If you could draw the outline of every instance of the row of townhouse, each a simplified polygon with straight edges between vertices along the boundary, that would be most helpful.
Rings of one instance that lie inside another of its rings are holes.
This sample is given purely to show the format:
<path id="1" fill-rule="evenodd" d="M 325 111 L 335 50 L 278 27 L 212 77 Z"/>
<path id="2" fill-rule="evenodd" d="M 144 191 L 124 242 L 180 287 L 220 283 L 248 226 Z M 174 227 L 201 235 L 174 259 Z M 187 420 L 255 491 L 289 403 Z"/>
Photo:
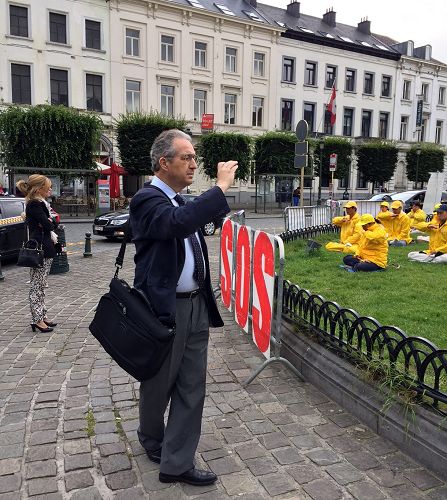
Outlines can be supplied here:
<path id="1" fill-rule="evenodd" d="M 203 113 L 213 113 L 215 130 L 241 131 L 254 135 L 270 130 L 293 130 L 300 119 L 307 119 L 312 132 L 351 137 L 356 142 L 371 137 L 397 140 L 404 151 L 412 142 L 423 141 L 447 144 L 447 66 L 431 57 L 431 46 L 415 48 L 411 41 L 400 43 L 388 37 L 372 34 L 369 20 L 363 20 L 355 27 L 339 23 L 333 10 L 329 10 L 320 18 L 302 14 L 300 3 L 294 0 L 284 10 L 252 0 L 63 0 L 0 0 L 0 11 L 7 14 L 0 18 L 0 104 L 35 104 L 47 102 L 100 112 L 106 126 L 125 111 L 157 110 L 169 115 L 184 115 L 195 141 L 202 132 L 201 123 Z M 334 187 L 340 192 L 347 188 L 358 196 L 366 196 L 369 187 L 353 167 L 350 176 Z M 252 201 L 254 185 L 250 182 L 234 186 L 234 202 Z M 408 188 L 402 154 L 394 178 L 389 185 L 390 190 Z M 337 117 L 334 127 L 330 123 L 326 108 L 333 85 L 337 88 Z M 198 175 L 192 189 L 199 192 L 207 188 L 209 181 Z M 416 128 L 416 110 L 419 99 L 423 101 L 422 125 Z M 328 187 L 328 179 L 323 179 L 323 193 Z"/>

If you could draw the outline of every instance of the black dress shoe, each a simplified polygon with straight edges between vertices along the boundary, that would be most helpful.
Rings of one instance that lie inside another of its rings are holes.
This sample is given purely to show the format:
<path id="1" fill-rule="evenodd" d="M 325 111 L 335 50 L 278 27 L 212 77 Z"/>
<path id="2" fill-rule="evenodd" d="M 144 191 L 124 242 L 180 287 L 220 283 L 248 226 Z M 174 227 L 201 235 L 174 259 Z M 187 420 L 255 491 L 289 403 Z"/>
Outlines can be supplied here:
<path id="1" fill-rule="evenodd" d="M 159 449 L 152 451 L 150 451 L 146 450 L 146 453 L 149 459 L 150 460 L 156 463 L 160 464 L 161 460 L 161 454 L 162 450 L 160 447 Z"/>
<path id="2" fill-rule="evenodd" d="M 180 482 L 189 484 L 195 486 L 204 486 L 213 484 L 217 480 L 217 476 L 213 473 L 208 471 L 192 468 L 192 469 L 180 475 L 173 475 L 167 474 L 160 472 L 159 477 L 160 482 L 167 483 Z"/>

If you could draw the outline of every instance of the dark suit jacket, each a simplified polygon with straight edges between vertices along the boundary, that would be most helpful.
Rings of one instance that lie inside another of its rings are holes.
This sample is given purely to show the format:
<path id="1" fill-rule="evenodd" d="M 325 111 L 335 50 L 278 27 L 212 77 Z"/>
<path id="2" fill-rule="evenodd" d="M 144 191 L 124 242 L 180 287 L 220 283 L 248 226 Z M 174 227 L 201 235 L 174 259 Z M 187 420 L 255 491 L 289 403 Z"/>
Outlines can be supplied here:
<path id="1" fill-rule="evenodd" d="M 26 206 L 26 219 L 29 229 L 29 238 L 34 239 L 41 243 L 44 251 L 44 258 L 54 258 L 56 255 L 56 249 L 51 239 L 50 232 L 55 228 L 53 223 L 49 219 L 50 215 L 47 206 L 43 201 L 35 200 L 30 200 Z"/>
<path id="2" fill-rule="evenodd" d="M 185 248 L 184 239 L 210 221 L 223 216 L 230 210 L 222 190 L 218 187 L 212 188 L 194 200 L 181 207 L 175 207 L 163 192 L 154 186 L 148 186 L 138 191 L 130 203 L 130 221 L 132 234 L 136 249 L 135 262 L 136 266 L 135 273 L 134 286 L 145 292 L 160 320 L 167 325 L 175 325 L 176 303 L 176 287 L 184 265 L 185 257 Z M 210 325 L 216 327 L 224 324 L 218 311 L 211 285 L 207 248 L 204 237 L 199 230 L 200 240 L 206 264 L 206 295 L 208 306 Z"/>

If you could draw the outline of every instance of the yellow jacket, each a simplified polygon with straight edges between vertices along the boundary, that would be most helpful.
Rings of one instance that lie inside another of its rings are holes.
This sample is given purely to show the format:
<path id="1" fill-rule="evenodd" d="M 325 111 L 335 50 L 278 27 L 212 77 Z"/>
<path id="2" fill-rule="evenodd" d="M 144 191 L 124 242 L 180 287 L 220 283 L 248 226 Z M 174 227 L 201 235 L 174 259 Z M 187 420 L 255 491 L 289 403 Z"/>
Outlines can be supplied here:
<path id="1" fill-rule="evenodd" d="M 387 233 L 383 226 L 379 224 L 375 224 L 363 232 L 356 255 L 358 257 L 362 260 L 371 262 L 383 268 L 387 267 L 387 261 L 389 245 L 387 239 Z"/>
<path id="2" fill-rule="evenodd" d="M 363 230 L 362 226 L 358 224 L 360 217 L 358 213 L 354 213 L 356 214 L 346 222 L 344 221 L 344 217 L 337 217 L 333 218 L 332 223 L 340 227 L 341 228 L 340 239 L 341 243 L 344 244 L 349 243 L 353 245 L 359 243 Z"/>
<path id="3" fill-rule="evenodd" d="M 392 213 L 392 212 L 388 211 L 384 212 L 380 211 L 377 215 L 376 217 L 381 223 L 385 229 L 388 234 L 390 234 L 392 230 L 392 222 L 393 218 L 391 217 Z"/>
<path id="4" fill-rule="evenodd" d="M 392 218 L 392 224 L 388 233 L 388 241 L 397 240 L 403 240 L 409 243 L 413 240 L 412 239 L 409 234 L 410 230 L 410 220 L 408 216 L 403 211 L 397 216 Z"/>
<path id="5" fill-rule="evenodd" d="M 418 224 L 423 223 L 426 221 L 426 217 L 427 217 L 426 213 L 421 209 L 419 209 L 415 212 L 411 211 L 407 214 L 410 219 L 410 227 L 413 228 L 417 228 Z"/>
<path id="6" fill-rule="evenodd" d="M 429 225 L 433 225 L 433 221 L 423 224 L 419 224 L 418 229 L 429 233 L 430 237 L 429 242 L 429 249 L 424 251 L 424 253 L 429 254 L 440 252 L 447 253 L 447 223 L 445 223 L 435 229 L 428 228 Z"/>

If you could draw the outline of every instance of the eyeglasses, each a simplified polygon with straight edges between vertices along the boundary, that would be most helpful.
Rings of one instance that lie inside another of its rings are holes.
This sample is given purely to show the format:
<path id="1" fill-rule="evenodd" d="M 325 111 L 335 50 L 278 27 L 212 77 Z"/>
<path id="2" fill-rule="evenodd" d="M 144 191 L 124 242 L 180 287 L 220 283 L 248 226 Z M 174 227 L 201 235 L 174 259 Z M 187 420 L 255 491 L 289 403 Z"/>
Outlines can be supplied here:
<path id="1" fill-rule="evenodd" d="M 189 163 L 193 161 L 196 162 L 197 162 L 197 158 L 198 158 L 196 154 L 183 154 L 178 157 L 183 161 L 185 161 Z"/>

